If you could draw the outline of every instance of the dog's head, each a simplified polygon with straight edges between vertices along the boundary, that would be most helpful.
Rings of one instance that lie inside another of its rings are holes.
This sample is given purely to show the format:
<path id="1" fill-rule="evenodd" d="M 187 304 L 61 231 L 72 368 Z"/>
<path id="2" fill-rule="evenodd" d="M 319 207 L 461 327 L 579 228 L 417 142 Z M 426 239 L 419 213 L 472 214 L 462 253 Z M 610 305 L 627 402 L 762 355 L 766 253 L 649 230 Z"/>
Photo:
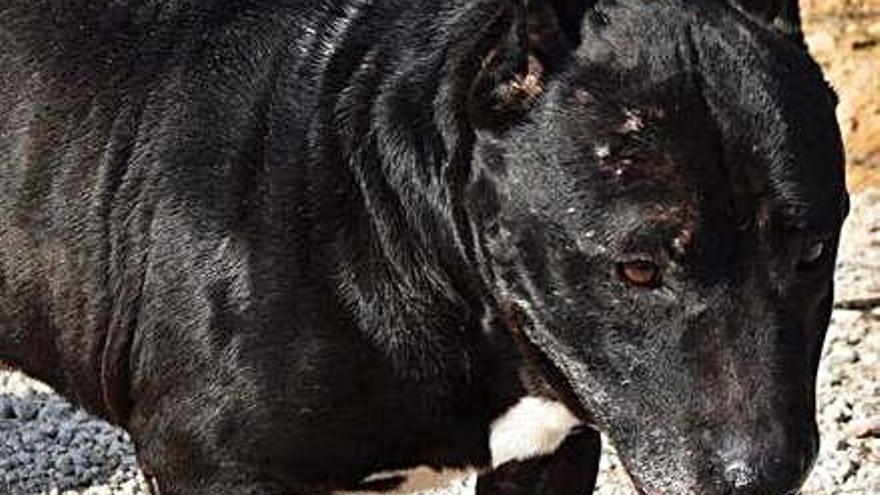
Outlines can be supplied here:
<path id="1" fill-rule="evenodd" d="M 646 493 L 785 494 L 798 489 L 812 465 L 818 442 L 814 416 L 814 377 L 832 305 L 834 267 L 840 228 L 847 211 L 842 145 L 834 112 L 835 97 L 801 42 L 796 5 L 728 0 L 617 0 L 582 2 L 533 0 L 512 6 L 472 88 L 471 113 L 477 129 L 477 175 L 472 192 L 484 214 L 484 236 L 496 291 L 522 313 L 527 337 L 565 377 L 594 425 L 611 436 L 636 484 Z"/>

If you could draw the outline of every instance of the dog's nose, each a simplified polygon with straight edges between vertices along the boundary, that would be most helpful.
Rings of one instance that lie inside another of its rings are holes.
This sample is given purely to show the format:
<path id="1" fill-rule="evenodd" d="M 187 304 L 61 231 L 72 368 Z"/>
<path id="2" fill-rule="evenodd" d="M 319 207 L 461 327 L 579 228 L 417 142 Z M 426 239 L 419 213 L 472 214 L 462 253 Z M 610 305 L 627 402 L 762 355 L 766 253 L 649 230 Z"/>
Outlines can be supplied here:
<path id="1" fill-rule="evenodd" d="M 719 442 L 721 448 L 717 448 L 712 465 L 712 476 L 716 492 L 725 495 L 786 495 L 796 493 L 809 473 L 817 452 L 818 442 L 814 427 L 810 425 L 800 427 L 788 425 L 780 421 L 773 424 L 759 436 L 750 437 L 734 431 Z"/>
<path id="2" fill-rule="evenodd" d="M 721 493 L 728 495 L 768 495 L 766 484 L 762 478 L 759 468 L 756 465 L 741 459 L 737 459 L 728 462 L 722 469 L 722 483 L 723 487 Z"/>
<path id="3" fill-rule="evenodd" d="M 736 460 L 731 462 L 724 468 L 723 475 L 727 484 L 738 490 L 744 488 L 754 485 L 757 481 L 757 477 L 754 469 L 741 460 Z"/>
<path id="4" fill-rule="evenodd" d="M 789 462 L 779 459 L 766 460 L 756 459 L 751 461 L 742 459 L 734 459 L 725 464 L 722 474 L 724 488 L 720 491 L 726 495 L 789 495 L 797 492 L 804 475 L 801 463 L 794 460 Z"/>

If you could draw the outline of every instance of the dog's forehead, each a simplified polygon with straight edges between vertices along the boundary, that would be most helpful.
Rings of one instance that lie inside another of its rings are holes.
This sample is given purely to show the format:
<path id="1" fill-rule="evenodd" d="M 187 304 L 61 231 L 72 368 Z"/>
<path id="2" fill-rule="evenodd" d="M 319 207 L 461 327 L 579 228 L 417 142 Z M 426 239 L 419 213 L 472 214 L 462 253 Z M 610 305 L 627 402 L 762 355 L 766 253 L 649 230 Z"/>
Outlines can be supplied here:
<path id="1" fill-rule="evenodd" d="M 682 229 L 699 230 L 698 224 L 727 224 L 732 227 L 765 220 L 771 216 L 797 229 L 831 231 L 841 218 L 840 214 L 845 198 L 841 152 L 834 121 L 821 123 L 819 117 L 801 120 L 761 122 L 759 118 L 735 108 L 728 108 L 728 116 L 717 113 L 707 104 L 685 96 L 680 100 L 633 102 L 605 112 L 592 129 L 585 131 L 581 120 L 567 123 L 582 129 L 571 131 L 577 144 L 569 161 L 577 162 L 579 195 L 605 208 L 613 204 L 622 205 L 630 217 L 656 219 L 656 223 L 679 224 Z M 803 144 L 799 141 L 811 132 L 814 137 Z M 809 128 L 818 122 L 819 129 Z M 749 118 L 751 125 L 743 124 Z"/>
<path id="2" fill-rule="evenodd" d="M 584 42 L 578 52 L 578 62 L 568 82 L 568 126 L 567 132 L 574 136 L 577 152 L 597 166 L 598 184 L 605 199 L 633 197 L 633 188 L 660 194 L 664 190 L 678 193 L 680 206 L 696 208 L 690 198 L 710 193 L 716 203 L 749 203 L 779 210 L 815 223 L 830 223 L 844 198 L 843 153 L 830 94 L 818 66 L 798 46 L 766 27 L 758 25 L 719 2 L 713 9 L 668 8 L 675 2 L 653 2 L 636 9 L 624 2 L 604 11 L 602 25 L 585 29 Z"/>

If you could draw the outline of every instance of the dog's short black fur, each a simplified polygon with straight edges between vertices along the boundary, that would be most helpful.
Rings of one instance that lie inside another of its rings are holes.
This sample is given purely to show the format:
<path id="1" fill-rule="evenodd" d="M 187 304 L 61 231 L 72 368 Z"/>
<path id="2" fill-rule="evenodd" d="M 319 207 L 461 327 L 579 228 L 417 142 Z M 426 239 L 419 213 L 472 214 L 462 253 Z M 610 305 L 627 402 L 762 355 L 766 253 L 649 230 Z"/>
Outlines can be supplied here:
<path id="1" fill-rule="evenodd" d="M 601 430 L 608 433 L 641 491 L 670 494 L 785 494 L 799 487 L 817 450 L 813 381 L 832 302 L 832 275 L 840 225 L 846 213 L 842 150 L 831 93 L 802 45 L 796 1 L 696 0 L 188 0 L 4 0 L 0 13 L 0 356 L 131 432 L 141 464 L 160 494 L 312 494 L 359 487 L 372 472 L 419 465 L 487 467 L 490 424 L 525 394 L 546 395 L 564 403 L 585 422 L 551 455 L 484 470 L 480 493 L 586 494 L 594 482 Z"/>

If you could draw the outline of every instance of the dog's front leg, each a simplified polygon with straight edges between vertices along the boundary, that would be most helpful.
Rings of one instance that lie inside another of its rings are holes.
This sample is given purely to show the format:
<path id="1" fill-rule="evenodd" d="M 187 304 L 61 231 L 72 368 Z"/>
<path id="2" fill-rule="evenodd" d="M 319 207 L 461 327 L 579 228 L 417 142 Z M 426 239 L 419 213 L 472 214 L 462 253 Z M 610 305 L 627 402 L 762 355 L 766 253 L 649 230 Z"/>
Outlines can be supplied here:
<path id="1" fill-rule="evenodd" d="M 572 432 L 563 442 L 555 452 L 544 456 L 521 460 L 510 461 L 478 476 L 476 495 L 586 495 L 592 493 L 595 486 L 601 453 L 601 441 L 599 433 L 590 428 L 582 427 Z"/>

